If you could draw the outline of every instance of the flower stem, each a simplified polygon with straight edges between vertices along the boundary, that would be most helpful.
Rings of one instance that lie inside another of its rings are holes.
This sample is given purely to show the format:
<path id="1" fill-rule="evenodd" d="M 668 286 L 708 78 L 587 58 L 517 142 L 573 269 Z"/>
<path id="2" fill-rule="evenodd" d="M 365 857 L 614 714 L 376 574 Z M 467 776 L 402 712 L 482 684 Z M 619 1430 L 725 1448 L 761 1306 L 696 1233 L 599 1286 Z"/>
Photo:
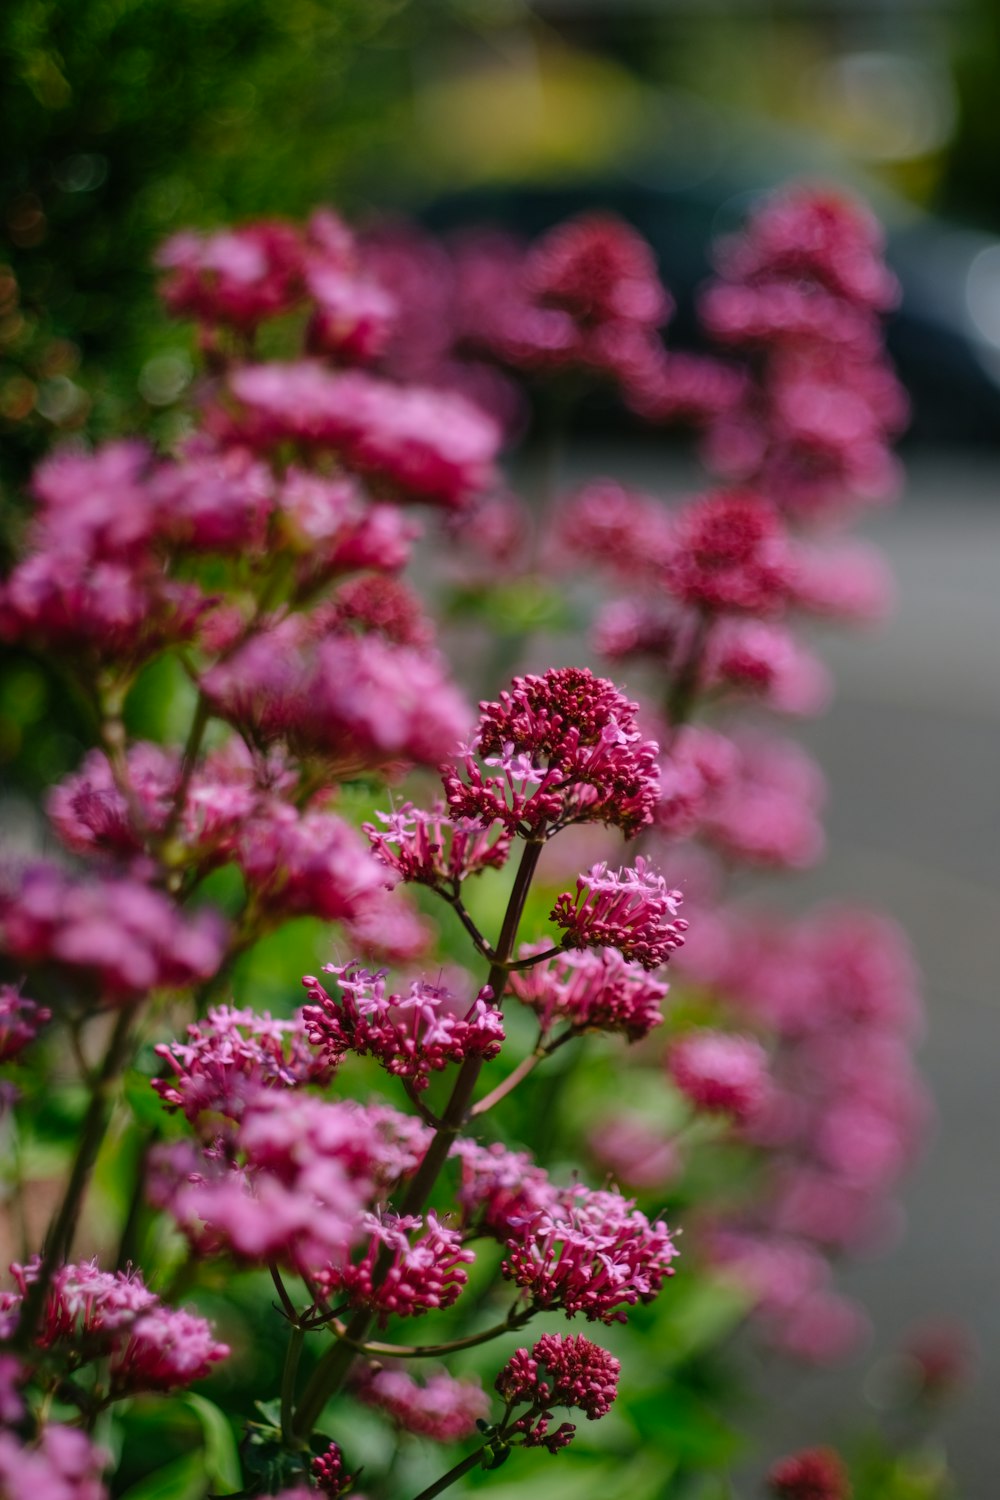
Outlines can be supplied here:
<path id="1" fill-rule="evenodd" d="M 437 1358 L 481 1345 L 505 1334 L 516 1331 L 523 1327 L 534 1314 L 534 1309 L 524 1309 L 518 1314 L 509 1316 L 500 1323 L 480 1332 L 458 1340 L 434 1345 L 401 1345 L 372 1341 L 354 1346 L 358 1352 L 379 1358 Z M 338 1336 L 346 1341 L 346 1330 L 342 1330 L 341 1325 L 334 1324 Z"/>
<path id="2" fill-rule="evenodd" d="M 699 672 L 713 621 L 713 616 L 705 612 L 700 612 L 695 621 L 684 659 L 670 686 L 666 706 L 671 742 L 675 739 L 680 728 L 690 719 L 697 695 Z"/>
<path id="3" fill-rule="evenodd" d="M 281 1429 L 283 1442 L 290 1447 L 301 1446 L 295 1435 L 294 1424 L 294 1399 L 296 1380 L 305 1334 L 304 1330 L 299 1325 L 292 1325 L 284 1365 L 281 1389 Z"/>
<path id="4" fill-rule="evenodd" d="M 419 1493 L 413 1500 L 433 1500 L 437 1496 L 441 1494 L 455 1482 L 480 1464 L 487 1445 L 482 1445 L 465 1459 L 461 1461 L 431 1485 Z"/>
<path id="5" fill-rule="evenodd" d="M 80 1130 L 79 1145 L 63 1198 L 46 1237 L 46 1249 L 35 1280 L 28 1288 L 13 1339 L 15 1348 L 26 1349 L 31 1345 L 56 1268 L 69 1254 L 90 1175 L 108 1124 L 112 1090 L 130 1052 L 133 1007 L 123 1007 L 119 1012 L 104 1059 L 92 1087 L 89 1104 Z"/>
<path id="6" fill-rule="evenodd" d="M 467 1115 L 482 1066 L 482 1058 L 468 1057 L 461 1066 L 450 1097 L 429 1146 L 404 1195 L 399 1211 L 402 1217 L 421 1215 Z M 373 1314 L 362 1308 L 350 1319 L 337 1342 L 318 1361 L 305 1386 L 294 1420 L 294 1433 L 297 1439 L 307 1439 L 327 1401 L 341 1389 L 356 1354 L 356 1346 L 363 1346 L 374 1321 Z M 513 884 L 487 982 L 493 993 L 493 1003 L 499 1007 L 508 980 L 507 964 L 515 946 L 519 923 L 543 845 L 542 841 L 526 841 Z M 373 1284 L 379 1286 L 391 1263 L 391 1252 L 385 1247 L 374 1268 Z"/>

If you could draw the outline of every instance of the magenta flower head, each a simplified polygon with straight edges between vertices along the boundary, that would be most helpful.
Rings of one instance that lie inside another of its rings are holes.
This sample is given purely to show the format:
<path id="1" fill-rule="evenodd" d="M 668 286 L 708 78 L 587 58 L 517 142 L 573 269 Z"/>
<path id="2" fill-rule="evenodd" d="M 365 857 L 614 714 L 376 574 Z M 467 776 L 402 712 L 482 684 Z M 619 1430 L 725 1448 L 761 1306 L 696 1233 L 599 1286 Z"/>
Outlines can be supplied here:
<path id="1" fill-rule="evenodd" d="M 610 872 L 606 862 L 594 865 L 590 871 L 578 877 L 576 895 L 564 891 L 558 898 L 549 916 L 564 932 L 563 945 L 569 948 L 617 948 L 624 959 L 637 961 L 643 968 L 651 970 L 666 962 L 672 952 L 683 944 L 688 923 L 677 915 L 682 898 L 679 891 L 668 888 L 665 879 L 655 873 L 639 855 L 634 866 Z"/>
<path id="2" fill-rule="evenodd" d="M 513 1424 L 512 1430 L 523 1433 L 523 1446 L 545 1446 L 553 1453 L 571 1441 L 575 1431 L 573 1424 L 564 1424 L 553 1433 L 547 1432 L 553 1408 L 558 1406 L 581 1410 L 591 1422 L 605 1416 L 617 1394 L 620 1362 L 608 1352 L 582 1335 L 544 1334 L 529 1352 L 526 1347 L 518 1349 L 497 1377 L 496 1388 L 510 1411 L 526 1403 L 531 1409 Z"/>
<path id="3" fill-rule="evenodd" d="M 172 1070 L 167 1076 L 151 1081 L 167 1108 L 182 1110 L 187 1119 L 196 1123 L 201 1115 L 210 1117 L 211 1128 L 217 1133 L 220 1117 L 238 1121 L 245 1106 L 263 1087 L 296 1088 L 311 1083 L 327 1083 L 332 1067 L 309 1048 L 301 1015 L 291 1020 L 274 1019 L 268 1014 L 224 1006 L 211 1009 L 206 1020 L 189 1024 L 186 1041 L 156 1045 L 155 1052 Z"/>
<path id="4" fill-rule="evenodd" d="M 563 1310 L 569 1318 L 581 1311 L 589 1321 L 626 1322 L 625 1307 L 654 1300 L 666 1279 L 674 1274 L 672 1263 L 677 1254 L 665 1221 L 650 1222 L 630 1201 L 614 1191 L 594 1191 L 580 1185 L 560 1192 L 530 1222 L 511 1225 L 502 1270 L 506 1277 L 524 1289 L 533 1308 Z"/>
<path id="5" fill-rule="evenodd" d="M 762 1046 L 750 1037 L 703 1029 L 679 1038 L 670 1046 L 667 1063 L 668 1071 L 677 1088 L 700 1110 L 725 1112 L 742 1121 L 751 1118 L 764 1104 L 768 1088 L 767 1056 Z"/>
<path id="6" fill-rule="evenodd" d="M 331 1500 L 336 1500 L 352 1487 L 354 1476 L 346 1471 L 342 1451 L 337 1443 L 331 1442 L 324 1452 L 314 1458 L 310 1467 L 318 1489 Z"/>
<path id="7" fill-rule="evenodd" d="M 847 1472 L 839 1456 L 829 1448 L 822 1447 L 805 1450 L 783 1459 L 773 1466 L 768 1475 L 768 1485 L 775 1500 L 848 1500 L 850 1488 Z"/>
<path id="8" fill-rule="evenodd" d="M 451 817 L 440 802 L 425 811 L 408 802 L 390 814 L 377 811 L 376 816 L 385 827 L 381 831 L 371 824 L 362 825 L 376 857 L 404 881 L 456 890 L 463 880 L 488 868 L 502 868 L 509 856 L 510 836 L 504 831 L 484 830 L 477 821 Z"/>
<path id="9" fill-rule="evenodd" d="M 326 965 L 326 971 L 336 974 L 341 992 L 340 1002 L 333 1000 L 316 978 L 307 975 L 302 982 L 315 1002 L 302 1010 L 309 1040 L 334 1064 L 348 1051 L 375 1056 L 390 1073 L 410 1080 L 417 1089 L 427 1088 L 430 1073 L 473 1056 L 488 1059 L 497 1055 L 505 1036 L 500 1012 L 491 1004 L 492 992 L 484 987 L 470 1004 L 445 988 L 422 979 L 412 981 L 406 993 L 387 993 L 386 971 L 371 972 L 353 963 L 345 966 Z"/>
<path id="10" fill-rule="evenodd" d="M 542 1032 L 547 1034 L 558 1020 L 566 1021 L 574 1031 L 598 1031 L 624 1034 L 630 1041 L 639 1041 L 663 1021 L 660 1006 L 669 989 L 666 983 L 650 978 L 641 965 L 627 962 L 618 950 L 610 947 L 562 954 L 510 976 L 509 986 L 518 999 L 537 1013 Z"/>
<path id="11" fill-rule="evenodd" d="M 20 987 L 0 983 L 0 1064 L 9 1061 L 18 1055 L 36 1036 L 41 1029 L 51 1018 L 51 1011 L 21 994 Z"/>
<path id="12" fill-rule="evenodd" d="M 597 822 L 617 826 L 630 838 L 651 822 L 659 793 L 656 743 L 643 737 L 636 725 L 637 705 L 626 699 L 612 683 L 583 668 L 564 668 L 516 679 L 496 702 L 482 703 L 480 720 L 472 748 L 484 765 L 500 773 L 485 776 L 472 753 L 465 757 L 466 782 L 454 771 L 445 772 L 444 785 L 452 813 L 488 824 L 499 820 L 510 833 L 529 838 L 546 838 L 572 823 Z"/>
<path id="13" fill-rule="evenodd" d="M 229 1355 L 228 1347 L 215 1341 L 209 1324 L 196 1314 L 167 1306 L 145 1286 L 139 1272 L 102 1272 L 94 1261 L 75 1265 L 62 1265 L 56 1272 L 48 1292 L 38 1342 L 44 1349 L 57 1349 L 77 1365 L 107 1357 L 111 1388 L 118 1396 L 175 1389 L 204 1378 L 215 1364 Z M 22 1297 L 37 1275 L 37 1262 L 25 1267 L 16 1265 L 11 1268 Z"/>
<path id="14" fill-rule="evenodd" d="M 224 927 L 214 912 L 204 909 L 191 916 L 182 915 L 164 894 L 140 881 L 118 876 L 94 876 L 80 881 L 54 865 L 36 864 L 24 872 L 18 889 L 9 893 L 0 890 L 0 948 L 22 964 L 55 964 L 91 984 L 108 1004 L 126 1004 L 156 988 L 179 988 L 213 975 L 221 962 L 225 945 Z"/>
<path id="15" fill-rule="evenodd" d="M 684 604 L 710 611 L 735 611 L 756 614 L 779 614 L 790 597 L 793 579 L 791 556 L 784 528 L 777 512 L 758 495 L 737 491 L 719 491 L 682 508 L 676 519 L 676 551 L 666 564 L 664 581 L 669 592 Z"/>
<path id="16" fill-rule="evenodd" d="M 0 1492 L 7 1496 L 34 1496 L 48 1500 L 107 1500 L 107 1491 L 100 1477 L 108 1462 L 108 1453 L 92 1445 L 88 1436 L 74 1427 L 49 1423 L 32 1443 L 24 1445 L 13 1431 L 0 1430 Z"/>
<path id="17" fill-rule="evenodd" d="M 434 1441 L 445 1443 L 459 1441 L 474 1434 L 478 1422 L 486 1418 L 489 1411 L 490 1400 L 476 1379 L 455 1379 L 443 1369 L 433 1372 L 422 1385 L 401 1367 L 389 1366 L 375 1369 L 367 1368 L 353 1388 L 355 1395 L 364 1403 L 384 1413 L 403 1431 Z"/>
<path id="18" fill-rule="evenodd" d="M 466 1266 L 476 1260 L 473 1251 L 463 1247 L 460 1232 L 441 1224 L 432 1211 L 424 1217 L 412 1216 L 402 1217 L 386 1211 L 361 1214 L 359 1222 L 360 1233 L 368 1235 L 368 1243 L 359 1262 L 328 1266 L 317 1274 L 317 1283 L 326 1294 L 345 1295 L 352 1304 L 376 1313 L 383 1327 L 390 1317 L 414 1317 L 452 1306 L 468 1281 Z"/>

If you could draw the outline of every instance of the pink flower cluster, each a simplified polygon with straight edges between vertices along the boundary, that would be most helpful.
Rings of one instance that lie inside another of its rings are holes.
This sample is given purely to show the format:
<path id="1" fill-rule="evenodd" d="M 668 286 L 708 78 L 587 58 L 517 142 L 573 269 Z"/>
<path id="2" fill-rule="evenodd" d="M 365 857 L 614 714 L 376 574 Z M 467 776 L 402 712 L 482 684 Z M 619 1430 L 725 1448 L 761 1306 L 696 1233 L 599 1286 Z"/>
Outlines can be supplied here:
<path id="1" fill-rule="evenodd" d="M 186 987 L 216 973 L 224 948 L 224 927 L 214 912 L 203 909 L 188 918 L 160 891 L 131 877 L 106 875 L 78 878 L 48 863 L 27 867 L 14 890 L 0 891 L 0 949 L 24 966 L 55 965 L 94 989 L 107 1004 L 127 1004 L 157 989 Z"/>
<path id="2" fill-rule="evenodd" d="M 254 636 L 204 673 L 202 687 L 216 711 L 260 743 L 284 740 L 296 754 L 319 755 L 329 761 L 331 774 L 343 779 L 361 769 L 400 760 L 434 765 L 451 752 L 468 727 L 470 714 L 463 699 L 447 676 L 442 658 L 426 648 L 395 645 L 377 633 L 355 634 L 342 620 L 291 616 Z"/>
<path id="3" fill-rule="evenodd" d="M 817 1448 L 802 1451 L 781 1460 L 772 1467 L 767 1476 L 768 1487 L 776 1500 L 848 1500 L 850 1485 L 846 1468 L 837 1454 L 829 1448 Z"/>
<path id="4" fill-rule="evenodd" d="M 203 1149 L 184 1141 L 158 1149 L 150 1194 L 157 1207 L 165 1208 L 200 1254 L 227 1253 L 251 1265 L 277 1260 L 296 1272 L 319 1273 L 346 1266 L 351 1249 L 365 1239 L 364 1217 L 422 1157 L 428 1137 L 420 1122 L 382 1106 L 326 1102 L 297 1091 L 269 1087 L 246 1101 L 235 1131 L 221 1148 L 213 1142 Z"/>
<path id="5" fill-rule="evenodd" d="M 546 1172 L 535 1164 L 527 1153 L 511 1151 L 500 1142 L 484 1145 L 461 1136 L 452 1147 L 452 1155 L 459 1158 L 461 1165 L 461 1179 L 458 1191 L 458 1200 L 466 1227 L 489 1235 L 501 1242 L 517 1235 L 521 1227 L 531 1223 L 553 1199 L 555 1190 Z"/>
<path id="6" fill-rule="evenodd" d="M 499 1010 L 492 1003 L 492 992 L 484 987 L 470 1004 L 443 986 L 420 979 L 413 980 L 407 992 L 387 993 L 386 971 L 371 972 L 353 963 L 344 966 L 326 965 L 326 971 L 336 974 L 341 997 L 334 1001 L 316 978 L 307 975 L 302 981 L 314 1003 L 303 1008 L 303 1020 L 309 1040 L 334 1067 L 347 1051 L 375 1056 L 390 1074 L 410 1080 L 416 1089 L 426 1089 L 430 1073 L 474 1056 L 486 1060 L 498 1054 L 505 1035 Z"/>
<path id="7" fill-rule="evenodd" d="M 459 394 L 397 384 L 362 371 L 334 372 L 315 361 L 305 360 L 289 364 L 246 365 L 231 376 L 230 389 L 237 406 L 234 414 L 216 422 L 229 438 L 263 453 L 289 443 L 304 455 L 333 452 L 346 466 L 398 500 L 416 500 L 458 510 L 494 483 L 493 463 L 500 441 L 499 429 L 492 418 Z"/>
<path id="8" fill-rule="evenodd" d="M 363 1402 L 388 1416 L 401 1430 L 435 1442 L 448 1443 L 459 1441 L 474 1434 L 478 1422 L 486 1418 L 490 1406 L 489 1399 L 477 1380 L 454 1378 L 444 1370 L 433 1372 L 422 1384 L 400 1367 L 384 1366 L 375 1369 L 367 1368 L 354 1384 L 354 1394 Z"/>
<path id="9" fill-rule="evenodd" d="M 384 831 L 369 823 L 362 826 L 377 858 L 405 881 L 456 892 L 463 880 L 488 868 L 502 868 L 509 856 L 511 837 L 505 830 L 485 829 L 476 820 L 450 817 L 445 807 L 437 801 L 429 810 L 422 810 L 407 802 L 390 814 L 377 811 L 376 815 L 384 827 Z"/>
<path id="10" fill-rule="evenodd" d="M 0 1491 L 11 1497 L 35 1497 L 39 1500 L 106 1500 L 107 1492 L 102 1480 L 102 1474 L 108 1462 L 108 1454 L 93 1445 L 88 1436 L 79 1429 L 56 1423 L 49 1423 L 32 1443 L 22 1442 L 12 1431 L 0 1430 Z"/>
<path id="11" fill-rule="evenodd" d="M 664 1221 L 651 1222 L 630 1201 L 614 1191 L 597 1191 L 578 1186 L 556 1193 L 528 1224 L 517 1225 L 507 1242 L 502 1274 L 524 1290 L 531 1306 L 541 1309 L 561 1309 L 569 1318 L 582 1311 L 589 1321 L 625 1322 L 624 1307 L 654 1300 L 673 1270 L 671 1263 L 677 1254 Z"/>
<path id="12" fill-rule="evenodd" d="M 28 534 L 29 552 L 0 587 L 0 637 L 70 654 L 73 660 L 139 662 L 166 646 L 194 638 L 210 602 L 197 585 L 166 577 L 157 550 L 159 515 L 151 484 L 152 456 L 140 442 L 113 443 L 91 455 L 65 452 L 43 462 L 32 483 L 38 507 Z"/>
<path id="13" fill-rule="evenodd" d="M 804 868 L 814 864 L 825 848 L 819 814 L 825 795 L 825 783 L 816 764 L 796 743 L 760 730 L 738 732 L 730 737 L 696 724 L 679 731 L 662 766 L 663 797 L 657 810 L 656 827 L 671 838 L 696 836 L 728 862 L 766 868 Z"/>
<path id="14" fill-rule="evenodd" d="M 557 1021 L 565 1021 L 572 1030 L 621 1033 L 630 1041 L 639 1041 L 663 1020 L 660 1007 L 669 989 L 666 983 L 650 977 L 640 964 L 629 963 L 615 947 L 565 953 L 510 976 L 509 987 L 518 1000 L 536 1012 L 543 1037 L 549 1035 Z"/>
<path id="15" fill-rule="evenodd" d="M 564 933 L 563 944 L 571 948 L 616 948 L 625 960 L 638 962 L 645 970 L 658 968 L 683 944 L 688 923 L 677 915 L 682 898 L 680 891 L 669 888 L 664 878 L 651 869 L 642 855 L 637 857 L 636 866 L 610 871 L 604 861 L 577 878 L 575 895 L 564 891 L 558 898 L 549 916 Z"/>
<path id="16" fill-rule="evenodd" d="M 663 357 L 658 331 L 673 307 L 662 284 L 649 246 L 628 224 L 610 215 L 593 213 L 561 223 L 527 247 L 502 233 L 474 232 L 457 236 L 447 245 L 436 244 L 413 229 L 378 232 L 367 241 L 373 264 L 388 283 L 405 288 L 394 340 L 388 348 L 388 363 L 407 378 L 420 378 L 447 389 L 462 386 L 514 428 L 524 409 L 516 391 L 490 366 L 494 361 L 507 370 L 549 379 L 569 372 L 611 382 L 629 399 L 634 389 L 649 384 L 650 372 Z"/>
<path id="17" fill-rule="evenodd" d="M 211 1117 L 211 1127 L 218 1130 L 219 1116 L 238 1121 L 247 1102 L 265 1087 L 293 1088 L 328 1082 L 333 1070 L 328 1060 L 319 1058 L 309 1047 L 302 1014 L 290 1020 L 276 1020 L 268 1014 L 222 1006 L 210 1010 L 206 1021 L 189 1023 L 186 1041 L 156 1045 L 155 1052 L 172 1069 L 170 1075 L 152 1080 L 152 1085 L 168 1108 L 180 1110 L 194 1124 L 203 1116 Z"/>
<path id="18" fill-rule="evenodd" d="M 667 1062 L 669 1075 L 677 1088 L 697 1109 L 725 1112 L 738 1121 L 750 1120 L 761 1108 L 766 1098 L 768 1079 L 767 1054 L 761 1045 L 750 1037 L 703 1028 L 678 1037 L 669 1047 Z"/>
<path id="19" fill-rule="evenodd" d="M 228 1346 L 215 1342 L 208 1322 L 189 1311 L 168 1308 L 144 1284 L 138 1271 L 103 1273 L 94 1262 L 58 1267 L 49 1288 L 37 1340 L 38 1348 L 71 1354 L 75 1365 L 107 1359 L 111 1389 L 119 1395 L 171 1390 L 204 1378 L 213 1366 L 229 1354 Z M 2 1318 L 9 1328 L 14 1325 L 20 1301 L 37 1274 L 38 1264 L 11 1267 L 19 1295 L 6 1294 Z"/>
<path id="20" fill-rule="evenodd" d="M 317 1483 L 317 1488 L 332 1500 L 345 1493 L 352 1487 L 354 1476 L 347 1472 L 342 1452 L 338 1444 L 330 1443 L 326 1450 L 314 1458 L 310 1467 L 311 1473 Z"/>
<path id="21" fill-rule="evenodd" d="M 19 986 L 1 984 L 0 989 L 0 1063 L 8 1062 L 18 1056 L 35 1038 L 38 1033 L 51 1019 L 51 1011 L 22 994 Z"/>
<path id="22" fill-rule="evenodd" d="M 854 202 L 832 190 L 801 188 L 774 195 L 756 210 L 743 231 L 722 244 L 718 257 L 719 279 L 704 295 L 701 312 L 708 329 L 720 340 L 747 351 L 755 360 L 755 379 L 747 383 L 741 400 L 722 412 L 707 426 L 706 455 L 709 465 L 736 482 L 749 483 L 774 496 L 786 511 L 806 518 L 883 500 L 897 488 L 898 473 L 888 445 L 906 422 L 907 402 L 883 355 L 878 315 L 893 306 L 899 290 L 881 258 L 881 232 L 874 218 Z"/>
<path id="23" fill-rule="evenodd" d="M 530 1352 L 525 1348 L 518 1349 L 497 1377 L 496 1387 L 510 1412 L 527 1403 L 531 1409 L 511 1425 L 510 1430 L 521 1433 L 524 1446 L 544 1446 L 551 1452 L 557 1451 L 571 1441 L 576 1429 L 573 1424 L 563 1424 L 553 1433 L 548 1432 L 554 1406 L 582 1410 L 589 1420 L 596 1420 L 607 1414 L 617 1394 L 621 1363 L 606 1351 L 581 1335 L 546 1334 L 539 1339 Z"/>
<path id="24" fill-rule="evenodd" d="M 499 820 L 509 832 L 532 838 L 547 836 L 572 823 L 599 822 L 619 827 L 630 837 L 651 821 L 658 790 L 655 743 L 644 739 L 635 723 L 636 707 L 609 682 L 584 669 L 562 667 L 537 676 L 518 677 L 496 702 L 481 704 L 481 716 L 471 752 L 465 758 L 466 781 L 455 771 L 446 771 L 443 782 L 452 814 L 489 824 Z M 474 755 L 502 774 L 484 776 Z"/>
<path id="25" fill-rule="evenodd" d="M 363 1214 L 360 1225 L 361 1237 L 368 1240 L 359 1260 L 339 1266 L 329 1265 L 321 1270 L 315 1280 L 324 1293 L 374 1312 L 383 1326 L 390 1317 L 414 1317 L 454 1305 L 468 1280 L 467 1266 L 476 1260 L 473 1251 L 463 1247 L 460 1233 L 440 1223 L 433 1211 L 421 1216 L 403 1217 L 387 1212 Z"/>
<path id="26" fill-rule="evenodd" d="M 873 1241 L 893 1228 L 891 1190 L 907 1166 L 922 1135 L 928 1108 L 911 1059 L 911 1038 L 920 1018 L 912 964 L 904 942 L 892 925 L 867 912 L 831 909 L 796 923 L 781 924 L 750 913 L 721 913 L 696 924 L 697 938 L 681 959 L 688 975 L 723 998 L 730 1011 L 773 1038 L 769 1085 L 763 1103 L 743 1127 L 743 1138 L 761 1152 L 767 1175 L 752 1212 L 733 1223 L 741 1238 L 716 1241 L 718 1257 L 745 1277 L 760 1305 L 769 1337 L 783 1348 L 812 1360 L 833 1357 L 858 1334 L 857 1310 L 827 1289 L 825 1257 Z M 792 1278 L 783 1267 L 789 1256 L 806 1269 L 804 1277 Z"/>

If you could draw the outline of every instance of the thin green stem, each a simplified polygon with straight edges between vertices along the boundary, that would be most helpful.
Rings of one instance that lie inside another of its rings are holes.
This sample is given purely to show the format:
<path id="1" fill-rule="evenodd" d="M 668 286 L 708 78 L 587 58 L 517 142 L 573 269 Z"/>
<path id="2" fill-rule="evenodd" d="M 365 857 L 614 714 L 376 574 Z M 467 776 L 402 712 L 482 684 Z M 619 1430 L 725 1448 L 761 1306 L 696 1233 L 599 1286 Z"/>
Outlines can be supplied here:
<path id="1" fill-rule="evenodd" d="M 90 1176 L 107 1127 L 113 1089 L 129 1055 L 131 1043 L 130 1029 L 135 1007 L 128 1006 L 120 1009 L 103 1062 L 92 1087 L 89 1104 L 80 1129 L 79 1145 L 63 1198 L 46 1236 L 46 1248 L 36 1277 L 28 1289 L 13 1338 L 14 1347 L 24 1349 L 30 1346 L 42 1314 L 55 1269 L 69 1254 Z"/>
<path id="2" fill-rule="evenodd" d="M 690 718 L 697 698 L 699 674 L 708 639 L 715 617 L 704 611 L 697 615 L 684 659 L 669 688 L 666 705 L 667 717 L 670 728 L 671 740 L 675 739 L 679 730 Z"/>
<path id="3" fill-rule="evenodd" d="M 211 716 L 211 709 L 204 693 L 199 690 L 195 708 L 187 739 L 184 747 L 180 774 L 168 817 L 159 839 L 160 849 L 166 848 L 172 838 L 182 814 L 187 794 L 207 727 Z"/>
<path id="4" fill-rule="evenodd" d="M 534 1316 L 534 1308 L 524 1310 L 477 1334 L 469 1335 L 462 1339 L 434 1345 L 404 1345 L 374 1341 L 352 1345 L 357 1352 L 377 1358 L 437 1358 L 478 1346 L 521 1328 Z M 334 1323 L 333 1327 L 340 1339 L 348 1342 L 346 1331 L 340 1324 Z"/>
<path id="5" fill-rule="evenodd" d="M 280 1402 L 282 1440 L 286 1446 L 294 1448 L 302 1446 L 294 1430 L 294 1400 L 298 1369 L 305 1337 L 305 1330 L 300 1325 L 292 1325 L 285 1360 L 282 1379 Z"/>
<path id="6" fill-rule="evenodd" d="M 413 1500 L 432 1500 L 443 1492 L 459 1479 L 479 1466 L 488 1445 L 484 1444 L 416 1496 Z"/>
<path id="7" fill-rule="evenodd" d="M 545 1050 L 535 1050 L 522 1060 L 501 1083 L 477 1101 L 470 1111 L 471 1117 L 477 1117 L 485 1113 L 509 1094 L 521 1082 L 530 1075 L 547 1054 Z"/>

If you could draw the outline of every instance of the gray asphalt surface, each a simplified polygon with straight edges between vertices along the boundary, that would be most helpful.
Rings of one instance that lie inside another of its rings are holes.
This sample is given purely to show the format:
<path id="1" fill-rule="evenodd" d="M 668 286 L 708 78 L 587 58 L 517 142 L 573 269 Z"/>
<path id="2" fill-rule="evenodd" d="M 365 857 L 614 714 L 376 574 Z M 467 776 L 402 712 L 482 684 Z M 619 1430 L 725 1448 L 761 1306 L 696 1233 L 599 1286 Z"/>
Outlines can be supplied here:
<path id="1" fill-rule="evenodd" d="M 974 1383 L 942 1421 L 940 1434 L 964 1500 L 993 1500 L 1000 1492 L 1000 1166 L 1000 774 L 1000 456 L 932 453 L 914 456 L 903 503 L 864 525 L 863 534 L 881 546 L 896 574 L 900 598 L 893 620 L 875 630 L 830 636 L 824 654 L 836 673 L 837 696 L 826 717 L 805 727 L 802 737 L 830 777 L 829 854 L 821 869 L 782 885 L 776 899 L 797 909 L 825 897 L 861 899 L 892 913 L 908 931 L 923 970 L 928 1029 L 920 1058 L 939 1116 L 925 1154 L 904 1190 L 907 1232 L 887 1256 L 850 1266 L 841 1284 L 864 1301 L 874 1320 L 874 1341 L 864 1356 L 835 1371 L 804 1374 L 788 1368 L 760 1370 L 761 1416 L 772 1454 L 827 1440 L 876 1416 L 877 1369 L 911 1327 L 931 1319 L 955 1319 L 969 1327 L 979 1348 Z M 691 491 L 689 473 L 676 474 L 652 453 L 624 449 L 578 454 L 573 470 L 608 473 L 663 493 Z"/>

